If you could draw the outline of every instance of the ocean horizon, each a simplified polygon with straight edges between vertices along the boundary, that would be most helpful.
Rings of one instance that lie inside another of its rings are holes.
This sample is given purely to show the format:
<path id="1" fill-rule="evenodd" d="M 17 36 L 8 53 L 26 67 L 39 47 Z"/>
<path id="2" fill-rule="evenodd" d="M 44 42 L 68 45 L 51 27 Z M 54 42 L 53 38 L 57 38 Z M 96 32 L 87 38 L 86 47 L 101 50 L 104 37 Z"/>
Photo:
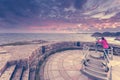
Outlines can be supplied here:
<path id="1" fill-rule="evenodd" d="M 76 41 L 91 42 L 95 42 L 96 40 L 97 39 L 91 36 L 93 34 L 91 33 L 0 33 L 0 45 L 4 44 L 17 42 L 28 41 L 37 40 L 52 41 Z M 107 37 L 108 42 L 115 44 L 120 44 L 120 41 L 113 40 L 116 38 L 112 37 Z"/>

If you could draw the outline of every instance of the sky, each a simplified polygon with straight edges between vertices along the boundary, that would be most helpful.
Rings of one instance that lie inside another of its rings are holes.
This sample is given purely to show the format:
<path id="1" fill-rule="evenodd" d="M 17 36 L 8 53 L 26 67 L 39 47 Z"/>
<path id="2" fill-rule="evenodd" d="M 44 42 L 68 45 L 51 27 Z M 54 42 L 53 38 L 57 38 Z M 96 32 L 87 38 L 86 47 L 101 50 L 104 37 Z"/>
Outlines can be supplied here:
<path id="1" fill-rule="evenodd" d="M 120 0 L 0 0 L 0 33 L 70 33 L 93 32 L 116 31 L 120 31 Z"/>

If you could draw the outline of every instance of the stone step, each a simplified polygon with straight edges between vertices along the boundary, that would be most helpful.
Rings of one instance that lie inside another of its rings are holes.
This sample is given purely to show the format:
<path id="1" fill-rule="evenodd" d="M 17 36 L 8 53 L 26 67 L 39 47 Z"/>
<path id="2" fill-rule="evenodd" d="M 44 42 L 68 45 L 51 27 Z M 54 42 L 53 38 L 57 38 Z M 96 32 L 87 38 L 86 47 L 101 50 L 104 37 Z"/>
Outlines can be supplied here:
<path id="1" fill-rule="evenodd" d="M 95 74 L 99 76 L 107 77 L 107 74 L 109 73 L 102 71 L 96 70 L 93 68 L 86 66 L 85 69 L 87 71 Z"/>
<path id="2" fill-rule="evenodd" d="M 101 58 L 100 54 L 94 53 L 95 54 L 90 54 L 90 58 L 91 57 L 95 59 L 101 59 Z"/>
<path id="3" fill-rule="evenodd" d="M 103 59 L 99 58 L 95 58 L 90 55 L 89 55 L 88 59 L 89 59 L 100 62 L 105 61 Z"/>
<path id="4" fill-rule="evenodd" d="M 29 72 L 29 80 L 35 80 L 35 69 L 33 68 L 34 69 L 30 69 Z"/>
<path id="5" fill-rule="evenodd" d="M 29 69 L 28 69 L 24 71 L 22 78 L 22 80 L 28 80 L 29 74 Z"/>
<path id="6" fill-rule="evenodd" d="M 97 75 L 97 74 L 88 70 L 85 69 L 81 71 L 85 72 L 84 73 L 91 77 L 97 78 L 95 79 L 93 80 L 108 80 L 108 78 L 104 76 Z"/>
<path id="7" fill-rule="evenodd" d="M 22 67 L 22 71 L 20 75 L 20 80 L 23 80 L 23 75 L 26 69 L 23 65 Z"/>
<path id="8" fill-rule="evenodd" d="M 1 74 L 0 80 L 9 80 L 12 74 L 14 69 L 15 69 L 15 65 L 8 67 L 2 75 Z"/>
<path id="9" fill-rule="evenodd" d="M 92 64 L 88 63 L 87 62 L 87 66 L 94 69 L 95 70 L 101 71 L 105 71 L 105 68 L 102 66 Z"/>
<path id="10" fill-rule="evenodd" d="M 3 73 L 4 73 L 8 66 L 6 62 L 5 66 L 4 64 L 2 65 L 0 65 L 1 66 L 0 71 L 0 78 Z"/>
<path id="11" fill-rule="evenodd" d="M 89 61 L 87 63 L 97 67 L 103 67 L 103 63 L 104 62 L 100 61 L 89 59 Z"/>
<path id="12" fill-rule="evenodd" d="M 20 80 L 21 74 L 23 70 L 23 68 L 22 68 L 17 65 L 16 65 L 14 70 L 10 78 L 10 80 Z"/>

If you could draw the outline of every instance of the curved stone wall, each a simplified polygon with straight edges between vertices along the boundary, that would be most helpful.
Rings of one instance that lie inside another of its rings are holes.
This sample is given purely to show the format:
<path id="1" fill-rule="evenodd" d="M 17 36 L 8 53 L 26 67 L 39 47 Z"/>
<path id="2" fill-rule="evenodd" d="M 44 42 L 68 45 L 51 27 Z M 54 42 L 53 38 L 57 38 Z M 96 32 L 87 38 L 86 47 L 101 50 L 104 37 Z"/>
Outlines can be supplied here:
<path id="1" fill-rule="evenodd" d="M 30 66 L 29 64 L 30 68 L 29 77 L 29 80 L 35 80 L 33 79 L 38 77 L 36 76 L 35 78 L 35 75 L 39 74 L 40 67 L 43 62 L 44 62 L 46 58 L 58 51 L 60 51 L 70 49 L 82 49 L 82 47 L 80 43 L 78 42 L 58 42 L 60 43 L 56 43 L 42 46 L 33 52 L 33 53 L 29 59 L 30 61 L 29 62 Z"/>

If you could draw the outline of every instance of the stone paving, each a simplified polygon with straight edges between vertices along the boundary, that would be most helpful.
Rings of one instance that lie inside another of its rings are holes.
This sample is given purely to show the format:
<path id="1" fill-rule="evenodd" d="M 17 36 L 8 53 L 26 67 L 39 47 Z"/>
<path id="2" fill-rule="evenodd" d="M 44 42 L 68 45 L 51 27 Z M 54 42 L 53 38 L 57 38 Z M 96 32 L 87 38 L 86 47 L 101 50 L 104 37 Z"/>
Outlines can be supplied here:
<path id="1" fill-rule="evenodd" d="M 91 80 L 93 79 L 89 79 L 87 76 L 83 75 L 80 71 L 81 67 L 81 62 L 80 62 L 82 59 L 82 55 L 80 50 L 67 50 L 69 51 L 65 51 L 57 53 L 51 56 L 48 60 L 44 68 L 44 80 Z"/>
<path id="2" fill-rule="evenodd" d="M 45 65 L 44 70 L 44 74 L 43 72 L 44 78 L 44 80 L 93 80 L 95 79 L 91 79 L 85 75 L 80 71 L 81 67 L 82 54 L 83 53 L 82 50 L 69 50 L 65 51 L 59 52 L 49 57 Z M 114 57 L 118 60 L 116 61 L 118 64 L 113 66 L 112 75 L 113 79 L 111 80 L 120 80 L 120 57 L 116 56 Z M 93 53 L 93 51 L 90 51 L 90 53 Z"/>

